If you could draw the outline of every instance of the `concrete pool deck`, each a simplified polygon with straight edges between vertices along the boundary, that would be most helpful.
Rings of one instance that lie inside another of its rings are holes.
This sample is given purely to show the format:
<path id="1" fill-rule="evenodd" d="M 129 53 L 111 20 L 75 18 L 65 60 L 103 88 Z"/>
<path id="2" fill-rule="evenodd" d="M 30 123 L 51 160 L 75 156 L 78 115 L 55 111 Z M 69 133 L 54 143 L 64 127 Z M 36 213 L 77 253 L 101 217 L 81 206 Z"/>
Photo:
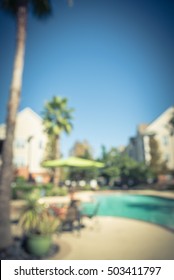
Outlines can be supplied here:
<path id="1" fill-rule="evenodd" d="M 85 226 L 80 232 L 80 234 L 77 232 L 66 232 L 55 238 L 55 241 L 58 245 L 60 249 L 58 253 L 52 259 L 77 260 L 83 259 L 110 260 L 127 260 L 154 260 L 152 259 L 160 260 L 174 260 L 174 234 L 168 230 L 159 226 L 142 221 L 132 219 L 115 217 L 95 217 L 96 221 L 89 220 L 87 217 L 83 219 Z M 158 192 L 151 190 L 138 191 L 125 191 L 124 193 L 151 195 L 159 196 L 169 198 L 174 198 L 174 193 L 170 192 Z M 92 192 L 81 192 L 76 194 L 76 198 L 85 201 L 89 201 L 94 193 Z M 113 194 L 123 194 L 123 192 L 118 191 Z M 100 193 L 104 195 L 104 192 Z M 108 193 L 113 193 L 109 191 Z"/>
<path id="2" fill-rule="evenodd" d="M 83 223 L 85 227 L 81 229 L 80 234 L 76 231 L 72 232 L 63 232 L 62 234 L 54 236 L 54 242 L 58 245 L 59 249 L 57 253 L 48 259 L 63 260 L 140 260 L 174 260 L 174 233 L 162 227 L 142 221 L 132 219 L 116 217 L 100 217 L 98 216 L 91 220 L 87 218 L 83 218 Z M 170 192 L 158 192 L 151 190 L 136 190 L 134 191 L 113 191 L 114 194 L 139 194 L 160 196 L 170 198 L 174 198 L 174 193 Z M 99 193 L 103 194 L 106 193 L 111 194 L 111 191 L 102 192 L 80 192 L 75 194 L 76 198 L 82 201 L 90 201 L 92 196 Z M 41 199 L 41 203 L 43 201 L 49 203 L 68 203 L 69 199 L 68 197 L 51 197 Z"/>
<path id="3" fill-rule="evenodd" d="M 58 253 L 52 257 L 52 259 L 67 260 L 132 260 L 174 260 L 174 234 L 171 232 L 165 229 L 155 225 L 140 221 L 129 219 L 110 217 L 97 217 L 97 221 L 91 221 L 86 218 L 84 220 L 85 228 L 82 229 L 80 233 L 76 232 L 66 232 L 55 238 L 55 242 L 60 248 Z"/>

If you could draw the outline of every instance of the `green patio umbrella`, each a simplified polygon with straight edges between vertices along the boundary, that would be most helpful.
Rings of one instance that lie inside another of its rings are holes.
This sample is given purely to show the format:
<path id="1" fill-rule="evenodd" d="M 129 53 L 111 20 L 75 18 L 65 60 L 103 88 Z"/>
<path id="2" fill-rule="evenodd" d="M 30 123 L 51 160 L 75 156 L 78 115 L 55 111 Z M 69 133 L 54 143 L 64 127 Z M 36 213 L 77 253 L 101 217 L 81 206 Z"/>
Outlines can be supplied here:
<path id="1" fill-rule="evenodd" d="M 82 167 L 86 168 L 90 167 L 103 168 L 104 166 L 104 164 L 100 162 L 91 160 L 84 159 L 76 157 L 70 157 L 65 159 L 51 160 L 43 162 L 42 166 L 47 168 L 62 167 Z"/>

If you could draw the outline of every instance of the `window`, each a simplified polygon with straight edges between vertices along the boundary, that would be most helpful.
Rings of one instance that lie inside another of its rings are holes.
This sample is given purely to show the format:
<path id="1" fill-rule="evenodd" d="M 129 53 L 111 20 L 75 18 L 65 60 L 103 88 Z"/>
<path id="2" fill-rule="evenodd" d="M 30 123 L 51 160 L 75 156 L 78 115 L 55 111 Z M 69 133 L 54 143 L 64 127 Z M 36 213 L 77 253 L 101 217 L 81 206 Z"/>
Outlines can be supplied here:
<path id="1" fill-rule="evenodd" d="M 165 154 L 164 159 L 167 163 L 170 159 L 170 158 L 169 154 Z"/>
<path id="2" fill-rule="evenodd" d="M 15 144 L 16 148 L 24 148 L 25 146 L 25 140 L 23 139 L 16 139 Z"/>
<path id="3" fill-rule="evenodd" d="M 25 159 L 22 157 L 18 157 L 14 158 L 14 165 L 17 167 L 25 167 L 26 165 Z"/>
<path id="4" fill-rule="evenodd" d="M 42 139 L 39 143 L 39 149 L 43 149 L 43 144 Z"/>
<path id="5" fill-rule="evenodd" d="M 168 145 L 168 136 L 164 135 L 166 136 L 163 136 L 163 143 L 165 146 Z"/>

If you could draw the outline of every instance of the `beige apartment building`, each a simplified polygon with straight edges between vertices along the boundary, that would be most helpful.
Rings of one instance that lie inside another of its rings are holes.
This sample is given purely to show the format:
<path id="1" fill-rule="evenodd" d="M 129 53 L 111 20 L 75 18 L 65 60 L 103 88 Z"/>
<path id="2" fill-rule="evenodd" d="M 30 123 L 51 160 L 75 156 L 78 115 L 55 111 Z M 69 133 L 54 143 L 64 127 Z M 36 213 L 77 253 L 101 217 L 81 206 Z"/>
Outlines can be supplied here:
<path id="1" fill-rule="evenodd" d="M 150 144 L 149 146 L 150 137 L 153 135 L 157 141 L 159 146 L 159 150 L 161 155 L 161 161 L 165 161 L 167 165 L 167 166 L 170 170 L 174 170 L 174 135 L 171 135 L 171 131 L 169 126 L 169 122 L 172 117 L 174 114 L 174 107 L 170 107 L 158 117 L 153 121 L 149 124 L 142 124 L 138 126 L 136 136 L 129 139 L 129 143 L 127 147 L 127 152 L 129 156 L 140 162 L 144 162 L 147 164 L 151 161 Z"/>
<path id="2" fill-rule="evenodd" d="M 17 117 L 15 133 L 14 144 L 14 157 L 13 161 L 14 165 L 14 168 L 16 175 L 22 176 L 28 179 L 28 178 L 33 179 L 38 182 L 45 182 L 49 180 L 48 174 L 46 170 L 40 166 L 42 161 L 43 161 L 44 157 L 45 148 L 47 140 L 47 137 L 43 129 L 42 118 L 31 109 L 26 107 L 25 109 L 18 113 Z M 3 123 L 0 127 L 0 137 L 1 145 L 5 137 L 5 126 Z"/>

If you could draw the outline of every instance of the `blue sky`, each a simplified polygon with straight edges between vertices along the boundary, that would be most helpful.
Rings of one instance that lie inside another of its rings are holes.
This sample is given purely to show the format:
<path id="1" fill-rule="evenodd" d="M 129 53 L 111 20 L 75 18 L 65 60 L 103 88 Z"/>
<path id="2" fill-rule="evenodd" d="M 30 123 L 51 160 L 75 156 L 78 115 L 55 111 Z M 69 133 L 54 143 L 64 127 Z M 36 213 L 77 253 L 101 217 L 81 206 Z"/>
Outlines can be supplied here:
<path id="1" fill-rule="evenodd" d="M 174 51 L 174 5 L 172 0 L 79 0 L 75 0 L 74 8 L 68 8 L 65 0 L 54 1 L 53 16 L 45 20 L 38 20 L 29 14 L 25 62 L 20 110 L 26 107 L 30 107 L 40 115 L 43 108 L 44 102 L 51 99 L 53 95 L 57 95 L 68 98 L 70 107 L 74 107 L 74 128 L 70 136 L 62 135 L 62 146 L 63 154 L 66 155 L 76 140 L 88 140 L 94 150 L 95 155 L 99 155 L 101 145 L 105 144 L 108 149 L 112 146 L 127 145 L 129 137 L 135 134 L 137 124 L 145 122 L 150 122 L 157 117 L 165 110 L 174 104 Z M 15 45 L 15 28 L 14 19 L 0 11 L 0 122 L 4 122 L 6 114 L 6 108 L 11 77 Z"/>

